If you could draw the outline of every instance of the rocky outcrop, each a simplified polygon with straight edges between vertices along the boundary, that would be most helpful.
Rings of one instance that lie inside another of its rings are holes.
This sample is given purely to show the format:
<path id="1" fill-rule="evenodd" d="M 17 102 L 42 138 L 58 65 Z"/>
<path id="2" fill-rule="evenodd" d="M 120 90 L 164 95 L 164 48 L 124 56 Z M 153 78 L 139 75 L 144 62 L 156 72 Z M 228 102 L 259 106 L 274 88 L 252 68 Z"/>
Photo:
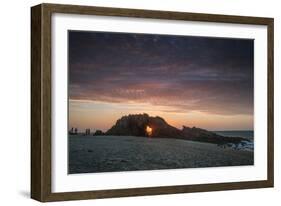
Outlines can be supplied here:
<path id="1" fill-rule="evenodd" d="M 100 130 L 96 130 L 94 134 L 92 135 L 97 136 L 104 135 L 104 133 Z"/>
<path id="2" fill-rule="evenodd" d="M 136 136 L 148 136 L 147 132 L 146 131 L 146 127 L 148 126 L 153 129 L 152 130 L 151 137 L 160 137 L 167 138 L 171 137 L 176 138 L 183 138 L 182 133 L 181 131 L 174 127 L 168 124 L 163 118 L 159 117 L 152 117 L 147 114 L 136 114 L 138 115 L 133 115 L 123 116 L 121 119 L 117 120 L 116 124 L 110 129 L 106 132 L 107 135 L 111 135 Z"/>
<path id="3" fill-rule="evenodd" d="M 217 134 L 213 132 L 208 131 L 203 129 L 194 127 L 190 128 L 190 127 L 183 126 L 182 132 L 186 139 L 196 141 L 212 143 L 220 144 L 233 143 L 238 143 L 246 139 L 239 137 L 225 137 Z"/>
<path id="4" fill-rule="evenodd" d="M 147 114 L 138 114 L 132 115 L 124 116 L 118 120 L 114 126 L 105 133 L 106 135 L 129 136 L 146 136 L 164 138 L 174 138 L 190 140 L 195 141 L 205 142 L 218 144 L 233 143 L 238 143 L 246 139 L 238 137 L 225 137 L 209 131 L 202 129 L 194 127 L 190 128 L 184 126 L 182 130 L 181 130 L 170 125 L 162 118 L 157 116 L 156 117 L 152 117 Z M 148 134 L 146 127 L 152 128 L 152 132 Z"/>

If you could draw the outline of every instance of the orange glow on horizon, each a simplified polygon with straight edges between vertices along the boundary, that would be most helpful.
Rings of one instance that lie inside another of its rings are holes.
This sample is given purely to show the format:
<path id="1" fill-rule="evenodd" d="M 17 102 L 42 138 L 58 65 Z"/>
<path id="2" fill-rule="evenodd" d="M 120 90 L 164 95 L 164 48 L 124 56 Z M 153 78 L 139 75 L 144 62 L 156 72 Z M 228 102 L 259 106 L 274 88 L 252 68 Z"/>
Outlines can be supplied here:
<path id="1" fill-rule="evenodd" d="M 253 130 L 253 115 L 249 114 L 230 114 L 226 115 L 220 114 L 215 114 L 197 111 L 185 111 L 179 112 L 177 111 L 173 112 L 171 107 L 139 103 L 109 103 L 89 101 L 70 101 L 69 103 L 69 127 L 74 127 L 84 131 L 87 128 L 91 128 L 91 130 L 101 130 L 105 132 L 113 126 L 116 122 L 119 119 L 123 116 L 130 114 L 141 114 L 146 113 L 153 117 L 158 116 L 162 117 L 170 125 L 180 129 L 184 126 L 193 127 L 193 126 L 209 130 L 219 131 L 220 130 Z M 146 133 L 146 126 L 145 128 L 144 127 Z"/>

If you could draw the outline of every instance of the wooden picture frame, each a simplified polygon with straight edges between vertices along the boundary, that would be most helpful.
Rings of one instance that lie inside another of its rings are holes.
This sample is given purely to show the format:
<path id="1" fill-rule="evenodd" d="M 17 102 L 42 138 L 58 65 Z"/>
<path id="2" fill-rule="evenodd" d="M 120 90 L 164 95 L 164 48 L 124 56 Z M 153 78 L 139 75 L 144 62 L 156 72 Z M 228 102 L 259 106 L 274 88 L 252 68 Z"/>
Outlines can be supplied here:
<path id="1" fill-rule="evenodd" d="M 272 18 L 250 17 L 207 14 L 176 12 L 143 10 L 84 6 L 49 4 L 41 4 L 31 8 L 31 198 L 43 202 L 102 198 L 149 195 L 213 191 L 243 189 L 273 187 L 274 177 L 274 144 L 273 139 L 274 131 L 273 124 L 274 119 L 273 114 L 274 105 L 273 74 L 273 38 L 274 22 Z M 155 187 L 101 190 L 53 193 L 51 187 L 52 187 L 51 136 L 51 120 L 52 122 L 51 105 L 52 98 L 51 89 L 51 46 L 51 16 L 55 13 L 59 13 L 83 15 L 92 15 L 122 17 L 132 17 L 152 19 L 160 19 L 177 20 L 199 22 L 213 22 L 256 25 L 263 25 L 267 27 L 267 81 L 267 101 L 268 105 L 267 116 L 267 144 L 267 180 L 235 182 L 208 184 L 182 185 L 175 185 Z"/>

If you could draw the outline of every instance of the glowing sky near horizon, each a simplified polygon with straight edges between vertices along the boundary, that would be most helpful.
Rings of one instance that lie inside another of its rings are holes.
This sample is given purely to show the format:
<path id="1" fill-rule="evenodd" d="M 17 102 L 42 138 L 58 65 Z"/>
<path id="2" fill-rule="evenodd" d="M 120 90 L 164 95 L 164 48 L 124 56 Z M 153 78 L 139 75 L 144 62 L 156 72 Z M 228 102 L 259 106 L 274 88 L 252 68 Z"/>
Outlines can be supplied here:
<path id="1" fill-rule="evenodd" d="M 171 125 L 180 128 L 184 125 L 200 127 L 211 130 L 253 130 L 253 76 L 254 72 L 253 59 L 254 40 L 198 37 L 138 34 L 97 32 L 69 31 L 69 127 L 77 127 L 82 130 L 86 128 L 108 130 L 121 116 L 131 114 L 147 113 L 152 116 L 161 116 Z"/>

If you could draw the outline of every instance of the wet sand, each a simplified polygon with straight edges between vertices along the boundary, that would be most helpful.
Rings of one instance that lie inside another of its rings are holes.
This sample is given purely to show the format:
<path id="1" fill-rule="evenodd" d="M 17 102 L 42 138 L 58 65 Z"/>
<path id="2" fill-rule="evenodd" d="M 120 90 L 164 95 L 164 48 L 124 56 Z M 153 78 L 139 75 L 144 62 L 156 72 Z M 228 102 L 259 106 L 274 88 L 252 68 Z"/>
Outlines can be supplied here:
<path id="1" fill-rule="evenodd" d="M 221 148 L 214 144 L 177 139 L 161 138 L 135 137 L 131 136 L 97 136 L 69 135 L 69 174 L 80 173 L 109 172 L 145 170 L 166 169 L 189 168 L 229 166 L 254 165 L 254 153 L 250 151 L 235 150 L 230 148 Z"/>

